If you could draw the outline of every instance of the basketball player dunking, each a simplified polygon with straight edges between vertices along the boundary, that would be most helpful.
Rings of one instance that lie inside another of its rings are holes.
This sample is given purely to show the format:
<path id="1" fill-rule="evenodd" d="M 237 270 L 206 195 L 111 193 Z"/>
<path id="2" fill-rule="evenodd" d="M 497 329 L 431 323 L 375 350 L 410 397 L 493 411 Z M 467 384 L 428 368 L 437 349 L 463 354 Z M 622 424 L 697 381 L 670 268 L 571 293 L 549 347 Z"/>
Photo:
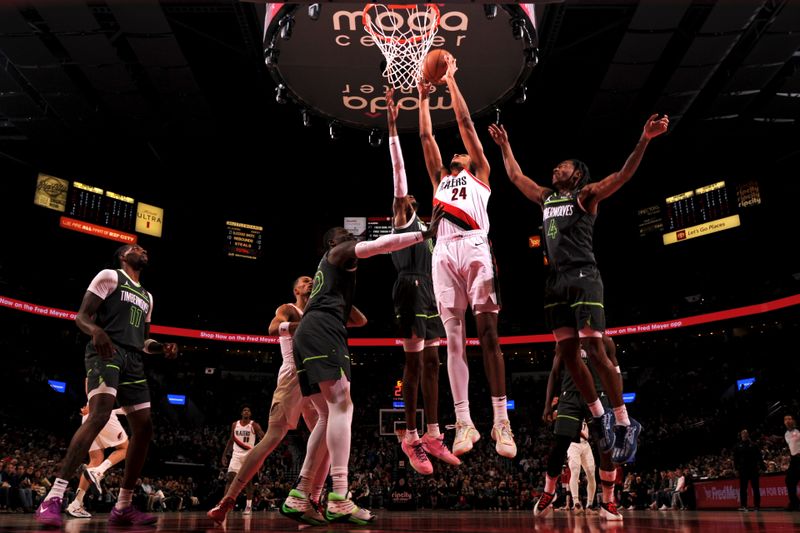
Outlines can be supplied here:
<path id="1" fill-rule="evenodd" d="M 474 313 L 493 406 L 494 422 L 491 434 L 496 443 L 496 453 L 509 458 L 516 456 L 516 446 L 507 413 L 505 366 L 498 340 L 497 324 L 500 304 L 497 292 L 495 265 L 488 236 L 489 226 L 487 206 L 491 192 L 489 185 L 490 168 L 464 99 L 455 80 L 456 60 L 448 54 L 448 68 L 444 78 L 451 97 L 459 129 L 467 154 L 454 154 L 448 168 L 444 166 L 438 145 L 433 136 L 429 97 L 431 86 L 424 82 L 419 85 L 419 109 L 420 133 L 427 169 L 435 191 L 434 204 L 443 208 L 445 214 L 438 233 L 432 261 L 432 275 L 435 294 L 447 337 L 448 371 L 456 412 L 456 434 L 452 453 L 459 455 L 469 452 L 480 437 L 471 418 L 468 397 L 469 371 L 466 357 L 464 317 L 468 304 Z"/>
<path id="2" fill-rule="evenodd" d="M 241 413 L 241 419 L 231 423 L 231 434 L 222 455 L 221 465 L 228 466 L 226 488 L 226 494 L 241 468 L 246 458 L 258 441 L 264 437 L 264 432 L 259 424 L 251 419 L 251 409 L 247 406 L 243 406 Z M 251 514 L 252 508 L 253 486 L 246 483 L 246 506 L 242 514 Z M 232 452 L 230 463 L 228 459 L 228 454 Z"/>
<path id="3" fill-rule="evenodd" d="M 460 465 L 461 461 L 447 449 L 438 422 L 439 345 L 444 329 L 436 306 L 431 275 L 432 240 L 427 241 L 392 253 L 391 257 L 398 274 L 393 291 L 394 306 L 405 354 L 405 362 L 403 380 L 403 394 L 406 422 L 406 430 L 401 446 L 412 467 L 421 474 L 432 474 L 433 467 L 425 452 L 449 464 Z M 395 234 L 424 230 L 425 226 L 417 214 L 417 200 L 409 194 L 403 158 L 396 127 L 397 110 L 393 98 L 393 91 L 389 90 L 386 95 L 389 136 L 389 145 L 393 168 L 394 193 L 392 227 Z M 420 438 L 416 422 L 417 401 L 420 378 L 428 431 Z"/>
<path id="4" fill-rule="evenodd" d="M 355 505 L 348 495 L 348 474 L 353 406 L 350 395 L 350 363 L 346 326 L 352 305 L 358 260 L 383 253 L 389 253 L 422 242 L 435 235 L 442 212 L 435 208 L 430 227 L 427 231 L 386 235 L 372 241 L 357 242 L 355 235 L 340 227 L 332 228 L 326 232 L 323 241 L 325 251 L 315 275 L 313 288 L 304 316 L 294 335 L 294 357 L 303 396 L 310 397 L 321 418 L 309 438 L 303 469 L 307 472 L 315 472 L 324 454 L 319 451 L 319 446 L 327 446 L 330 456 L 333 491 L 329 493 L 325 516 L 328 521 L 348 522 L 363 525 L 376 518 L 371 512 Z M 302 476 L 283 505 L 284 515 L 301 516 L 311 505 L 308 497 L 311 485 L 310 480 Z"/>
<path id="5" fill-rule="evenodd" d="M 540 186 L 523 174 L 514 156 L 504 126 L 491 125 L 488 132 L 501 149 L 508 176 L 526 197 L 542 207 L 545 241 L 551 268 L 545 284 L 545 316 L 569 371 L 596 421 L 593 426 L 601 451 L 613 450 L 613 460 L 617 463 L 627 462 L 635 453 L 641 425 L 629 417 L 622 399 L 621 382 L 605 351 L 602 338 L 605 327 L 605 315 L 603 305 L 603 286 L 593 251 L 593 231 L 599 203 L 614 193 L 632 177 L 639 165 L 650 140 L 668 131 L 669 119 L 654 114 L 647 121 L 637 145 L 620 170 L 595 183 L 590 183 L 588 167 L 580 161 L 572 159 L 561 162 L 553 171 L 551 188 Z M 604 410 L 587 368 L 580 363 L 580 338 L 587 338 L 591 347 L 589 351 L 609 398 L 614 411 Z"/>

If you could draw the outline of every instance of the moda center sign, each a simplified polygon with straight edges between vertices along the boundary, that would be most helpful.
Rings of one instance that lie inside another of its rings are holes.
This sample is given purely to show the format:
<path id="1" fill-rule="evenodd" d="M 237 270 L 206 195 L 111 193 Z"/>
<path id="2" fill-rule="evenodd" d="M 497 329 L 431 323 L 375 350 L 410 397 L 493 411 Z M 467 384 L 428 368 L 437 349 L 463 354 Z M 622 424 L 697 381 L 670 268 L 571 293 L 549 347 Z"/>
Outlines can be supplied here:
<path id="1" fill-rule="evenodd" d="M 362 18 L 365 4 L 322 3 L 314 14 L 307 5 L 266 4 L 264 42 L 265 60 L 276 83 L 297 104 L 328 119 L 359 128 L 386 128 L 385 80 L 382 75 L 385 59 L 372 37 L 365 31 Z M 440 21 L 431 49 L 445 49 L 454 55 L 458 62 L 457 80 L 473 115 L 485 112 L 514 95 L 525 82 L 536 62 L 536 38 L 534 8 L 532 4 L 500 5 L 493 17 L 488 17 L 482 4 L 439 3 Z M 381 15 L 375 22 L 385 31 L 409 28 L 424 32 L 433 24 L 430 16 L 424 13 L 409 17 L 400 11 Z M 455 123 L 451 99 L 445 85 L 437 86 L 430 97 L 433 125 L 440 126 Z M 398 126 L 400 130 L 416 130 L 418 126 L 418 99 L 415 90 L 394 95 L 399 109 Z"/>

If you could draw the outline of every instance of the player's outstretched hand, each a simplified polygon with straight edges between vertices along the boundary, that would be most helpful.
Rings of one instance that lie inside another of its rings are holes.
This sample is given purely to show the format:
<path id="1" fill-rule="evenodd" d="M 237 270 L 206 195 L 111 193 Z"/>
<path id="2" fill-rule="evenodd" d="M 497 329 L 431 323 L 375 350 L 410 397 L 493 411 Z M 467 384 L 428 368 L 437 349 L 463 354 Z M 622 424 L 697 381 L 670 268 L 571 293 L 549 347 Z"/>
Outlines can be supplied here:
<path id="1" fill-rule="evenodd" d="M 490 124 L 489 129 L 489 133 L 491 137 L 497 145 L 501 147 L 509 142 L 507 133 L 503 125 L 494 124 Z"/>
<path id="2" fill-rule="evenodd" d="M 433 90 L 433 85 L 428 81 L 420 78 L 417 85 L 418 92 L 420 100 L 424 99 L 429 97 L 429 96 Z"/>
<path id="3" fill-rule="evenodd" d="M 666 132 L 669 126 L 669 119 L 667 115 L 662 116 L 659 120 L 657 112 L 649 117 L 644 127 L 642 136 L 648 140 L 652 139 Z"/>
<path id="4" fill-rule="evenodd" d="M 456 58 L 450 54 L 445 55 L 445 60 L 447 64 L 447 68 L 446 72 L 442 78 L 446 82 L 452 79 L 453 81 L 455 78 L 455 74 L 458 70 Z"/>

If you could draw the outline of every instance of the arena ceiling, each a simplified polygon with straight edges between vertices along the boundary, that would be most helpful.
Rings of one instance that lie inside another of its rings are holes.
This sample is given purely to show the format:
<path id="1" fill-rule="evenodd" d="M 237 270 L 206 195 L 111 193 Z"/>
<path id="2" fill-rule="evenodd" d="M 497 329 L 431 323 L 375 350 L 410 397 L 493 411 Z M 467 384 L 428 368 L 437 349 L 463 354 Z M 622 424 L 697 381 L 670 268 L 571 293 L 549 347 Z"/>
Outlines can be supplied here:
<path id="1" fill-rule="evenodd" d="M 19 248 L 37 240 L 53 224 L 30 204 L 37 171 L 105 187 L 165 207 L 165 239 L 145 243 L 171 265 L 163 279 L 184 275 L 186 256 L 224 277 L 215 290 L 234 302 L 241 289 L 242 267 L 222 259 L 222 219 L 264 224 L 268 245 L 297 247 L 296 255 L 263 260 L 278 281 L 312 271 L 319 256 L 318 235 L 347 216 L 388 215 L 390 167 L 385 147 L 370 148 L 365 131 L 344 131 L 335 142 L 321 119 L 304 128 L 298 106 L 275 102 L 275 85 L 262 57 L 263 4 L 225 0 L 103 0 L 71 1 L 0 1 L 0 175 L 31 175 L 10 192 L 9 212 L 42 227 L 24 229 L 10 242 Z M 506 103 L 501 113 L 525 171 L 545 183 L 553 165 L 564 157 L 581 157 L 599 177 L 619 168 L 635 142 L 645 118 L 655 111 L 671 115 L 671 132 L 651 146 L 638 176 L 609 202 L 600 218 L 597 241 L 608 281 L 619 309 L 637 295 L 626 285 L 665 280 L 658 293 L 665 298 L 697 293 L 718 272 L 727 280 L 754 273 L 761 279 L 797 272 L 787 254 L 780 254 L 780 270 L 759 271 L 778 260 L 758 261 L 749 244 L 737 251 L 737 239 L 757 239 L 763 249 L 780 250 L 780 217 L 713 240 L 665 252 L 660 243 L 648 248 L 638 241 L 635 210 L 674 194 L 730 176 L 761 180 L 769 206 L 753 218 L 786 215 L 800 188 L 792 170 L 800 160 L 800 0 L 570 0 L 537 3 L 539 62 L 528 79 L 526 103 Z M 527 254 L 527 239 L 542 221 L 538 213 L 505 179 L 499 154 L 484 131 L 492 115 L 476 119 L 493 171 L 492 232 L 506 288 L 527 283 L 536 257 Z M 90 273 L 114 246 L 107 242 L 84 260 L 74 254 L 77 237 L 45 241 L 71 260 L 74 291 L 60 299 L 30 297 L 39 303 L 74 307 Z M 176 325 L 215 324 L 230 318 L 230 302 L 210 312 L 189 288 L 180 293 L 190 303 L 172 311 Z M 8 284 L 36 275 L 30 264 L 49 264 L 50 250 L 29 252 L 27 264 L 4 246 L 0 280 Z M 430 193 L 418 144 L 411 134 L 403 140 L 412 192 L 423 198 Z M 247 292 L 248 297 L 278 303 L 289 295 L 284 285 Z M 510 295 L 509 308 L 525 313 L 536 287 Z M 438 136 L 444 152 L 459 149 L 454 129 Z M 388 262 L 374 279 L 390 279 Z M 521 332 L 535 330 L 522 319 Z M 642 263 L 622 262 L 633 255 Z M 673 273 L 683 284 L 668 282 Z"/>

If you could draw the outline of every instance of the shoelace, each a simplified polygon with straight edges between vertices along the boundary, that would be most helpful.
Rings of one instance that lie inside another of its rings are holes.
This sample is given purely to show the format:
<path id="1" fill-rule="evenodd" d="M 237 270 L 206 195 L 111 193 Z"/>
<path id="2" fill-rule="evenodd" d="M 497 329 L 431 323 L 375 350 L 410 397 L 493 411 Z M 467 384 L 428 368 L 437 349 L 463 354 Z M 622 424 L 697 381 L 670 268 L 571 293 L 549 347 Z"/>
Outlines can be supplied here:
<path id="1" fill-rule="evenodd" d="M 456 429 L 456 435 L 455 439 L 456 441 L 464 439 L 466 430 L 473 426 L 458 424 L 449 424 L 444 427 L 448 430 Z"/>
<path id="2" fill-rule="evenodd" d="M 513 440 L 514 435 L 510 427 L 510 423 L 502 423 L 495 427 L 499 427 L 500 439 L 504 438 Z"/>
<path id="3" fill-rule="evenodd" d="M 421 442 L 417 442 L 419 443 L 412 445 L 413 452 L 417 459 L 425 463 L 428 459 L 426 455 L 422 446 Z"/>

